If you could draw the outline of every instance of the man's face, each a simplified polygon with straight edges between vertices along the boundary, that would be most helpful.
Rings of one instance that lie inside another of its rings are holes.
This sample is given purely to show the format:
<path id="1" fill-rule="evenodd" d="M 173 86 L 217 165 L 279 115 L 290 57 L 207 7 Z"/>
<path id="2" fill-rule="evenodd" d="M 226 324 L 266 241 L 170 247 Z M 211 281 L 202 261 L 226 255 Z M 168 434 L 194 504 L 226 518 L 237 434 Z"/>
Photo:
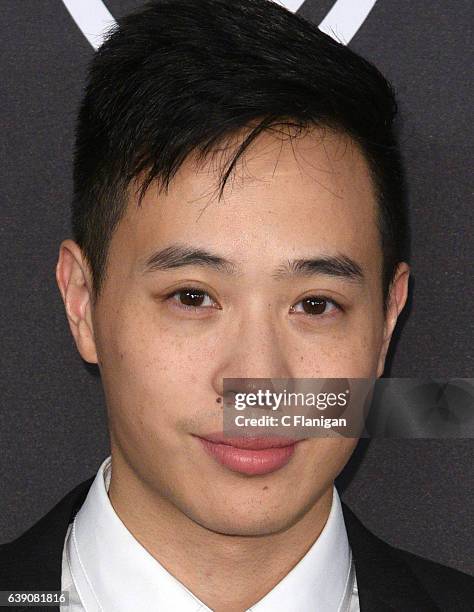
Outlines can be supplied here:
<path id="1" fill-rule="evenodd" d="M 266 133 L 244 155 L 244 164 L 228 182 L 221 201 L 217 201 L 218 164 L 210 159 L 199 169 L 190 157 L 171 183 L 168 194 L 159 195 L 152 185 L 139 208 L 133 198 L 111 241 L 105 285 L 92 314 L 94 344 L 105 390 L 110 423 L 112 450 L 150 492 L 208 529 L 224 533 L 257 534 L 272 533 L 291 526 L 322 496 L 347 461 L 358 440 L 337 436 L 299 441 L 288 464 L 269 474 L 250 476 L 230 470 L 206 453 L 198 437 L 221 430 L 223 405 L 216 399 L 223 394 L 223 378 L 299 378 L 376 377 L 382 373 L 385 354 L 397 313 L 383 317 L 381 280 L 382 254 L 376 221 L 377 207 L 368 170 L 361 152 L 344 136 L 315 131 L 292 141 Z M 287 262 L 334 257 L 355 263 L 363 275 L 334 275 L 308 266 L 301 272 Z M 229 264 L 203 257 L 190 263 L 179 258 L 178 250 L 207 252 Z M 407 274 L 399 282 L 397 312 L 404 304 Z M 146 267 L 153 255 L 166 249 L 168 254 Z M 320 298 L 315 307 L 308 298 Z"/>

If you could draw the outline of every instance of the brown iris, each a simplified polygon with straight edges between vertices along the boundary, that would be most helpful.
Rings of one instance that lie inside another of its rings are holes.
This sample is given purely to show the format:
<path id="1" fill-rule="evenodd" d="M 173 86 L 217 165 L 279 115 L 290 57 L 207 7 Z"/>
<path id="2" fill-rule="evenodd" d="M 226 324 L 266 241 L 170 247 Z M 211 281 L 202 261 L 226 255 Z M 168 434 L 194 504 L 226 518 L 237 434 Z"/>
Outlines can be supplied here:
<path id="1" fill-rule="evenodd" d="M 205 298 L 205 293 L 201 291 L 195 290 L 184 290 L 179 292 L 175 295 L 179 296 L 179 300 L 181 304 L 192 307 L 197 307 L 201 306 Z"/>
<path id="2" fill-rule="evenodd" d="M 325 299 L 320 298 L 311 296 L 302 300 L 301 302 L 303 309 L 306 314 L 315 315 L 323 314 L 326 308 L 327 302 Z"/>

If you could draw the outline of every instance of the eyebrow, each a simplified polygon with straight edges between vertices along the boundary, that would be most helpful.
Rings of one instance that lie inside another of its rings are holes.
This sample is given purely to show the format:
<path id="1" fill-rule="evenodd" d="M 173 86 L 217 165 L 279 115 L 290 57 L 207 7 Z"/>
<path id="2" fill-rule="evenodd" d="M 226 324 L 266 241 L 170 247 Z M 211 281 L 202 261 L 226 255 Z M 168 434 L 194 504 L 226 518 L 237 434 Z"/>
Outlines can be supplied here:
<path id="1" fill-rule="evenodd" d="M 206 267 L 213 270 L 230 274 L 234 274 L 237 269 L 234 263 L 220 256 L 213 254 L 206 250 L 179 245 L 172 245 L 155 252 L 146 260 L 142 269 L 143 273 L 152 272 L 158 270 L 168 270 L 188 266 L 199 266 Z"/>
<path id="2" fill-rule="evenodd" d="M 163 271 L 190 266 L 197 266 L 232 275 L 238 274 L 238 266 L 232 261 L 204 249 L 190 247 L 177 244 L 166 247 L 151 254 L 145 261 L 141 269 L 142 274 L 157 271 Z M 289 260 L 279 265 L 272 274 L 273 279 L 280 280 L 293 276 L 308 277 L 319 275 L 342 278 L 359 283 L 364 282 L 364 275 L 362 269 L 358 263 L 346 255 L 324 255 L 312 258 Z"/>
<path id="3" fill-rule="evenodd" d="M 333 277 L 339 277 L 360 283 L 364 282 L 364 275 L 361 266 L 348 256 L 342 255 L 334 256 L 321 256 L 313 258 L 305 259 L 288 260 L 285 264 L 280 265 L 275 271 L 272 276 L 277 279 L 282 279 L 291 276 L 297 276 L 308 277 L 316 275 L 323 275 Z"/>

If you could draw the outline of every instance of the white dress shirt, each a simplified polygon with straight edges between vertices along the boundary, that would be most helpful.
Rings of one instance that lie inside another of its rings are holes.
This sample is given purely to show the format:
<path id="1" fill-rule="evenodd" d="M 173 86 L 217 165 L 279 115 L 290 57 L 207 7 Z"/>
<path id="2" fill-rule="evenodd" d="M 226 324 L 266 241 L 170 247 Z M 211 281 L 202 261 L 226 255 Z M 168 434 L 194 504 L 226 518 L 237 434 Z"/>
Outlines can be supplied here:
<path id="1" fill-rule="evenodd" d="M 65 540 L 62 563 L 62 590 L 69 591 L 69 606 L 61 606 L 61 611 L 74 612 L 211 612 L 209 608 L 161 565 L 132 535 L 115 512 L 108 496 L 111 472 L 111 462 L 109 456 L 100 467 L 83 505 L 70 525 Z M 359 603 L 352 554 L 348 541 L 339 496 L 334 486 L 332 505 L 328 519 L 319 537 L 301 560 L 273 589 L 246 612 L 359 612 Z"/>

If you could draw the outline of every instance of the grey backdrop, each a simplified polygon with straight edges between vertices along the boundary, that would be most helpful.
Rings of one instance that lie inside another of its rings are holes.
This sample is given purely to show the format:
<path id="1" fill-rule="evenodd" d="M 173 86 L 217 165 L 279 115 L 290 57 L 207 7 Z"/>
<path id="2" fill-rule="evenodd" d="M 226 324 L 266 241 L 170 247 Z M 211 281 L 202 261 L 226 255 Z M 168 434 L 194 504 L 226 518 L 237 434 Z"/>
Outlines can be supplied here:
<path id="1" fill-rule="evenodd" d="M 88 371 L 74 348 L 53 274 L 60 240 L 70 234 L 68 212 L 71 190 L 71 159 L 74 120 L 88 61 L 94 52 L 59 0 L 3 0 L 1 10 L 1 187 L 0 318 L 1 358 L 0 435 L 0 541 L 10 540 L 32 524 L 77 483 L 94 474 L 108 450 L 103 401 L 99 380 Z M 388 374 L 400 377 L 473 377 L 474 342 L 472 266 L 474 252 L 472 182 L 472 28 L 474 8 L 472 1 L 379 0 L 350 46 L 375 63 L 392 80 L 398 92 L 403 122 L 401 134 L 408 172 L 413 241 L 412 266 L 413 273 L 412 298 L 391 354 Z M 361 444 L 339 482 L 344 498 L 370 529 L 391 543 L 474 574 L 473 532 L 473 440 L 379 440 Z M 318 24 L 333 3 L 329 0 L 307 0 L 299 12 Z M 116 18 L 141 4 L 140 0 L 108 0 L 104 2 Z"/>

